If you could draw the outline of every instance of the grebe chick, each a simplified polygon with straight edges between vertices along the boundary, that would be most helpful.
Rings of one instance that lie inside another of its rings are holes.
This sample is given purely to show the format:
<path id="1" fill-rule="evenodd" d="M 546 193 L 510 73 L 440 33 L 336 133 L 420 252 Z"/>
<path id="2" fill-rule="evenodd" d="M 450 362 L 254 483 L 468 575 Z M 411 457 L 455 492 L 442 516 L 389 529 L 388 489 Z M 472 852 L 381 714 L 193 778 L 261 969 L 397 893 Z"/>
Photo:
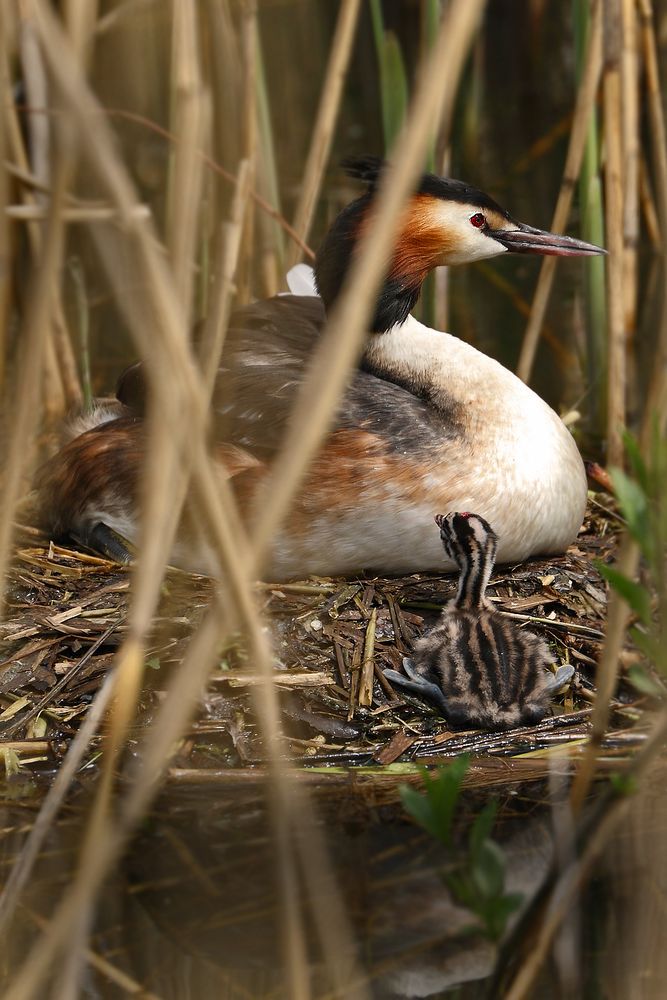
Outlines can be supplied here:
<path id="1" fill-rule="evenodd" d="M 395 245 L 387 248 L 386 275 L 358 371 L 353 372 L 331 427 L 275 543 L 268 572 L 273 579 L 319 575 L 349 575 L 362 570 L 396 575 L 440 568 L 443 554 L 431 527 L 432 510 L 475 509 L 489 520 L 500 535 L 499 560 L 517 562 L 531 555 L 562 552 L 573 541 L 582 522 L 587 491 L 583 464 L 572 436 L 555 412 L 509 370 L 456 337 L 424 326 L 410 315 L 427 274 L 437 266 L 477 261 L 507 253 L 587 256 L 605 252 L 596 246 L 520 224 L 486 194 L 464 183 L 428 174 L 421 177 L 404 211 Z M 282 295 L 244 307 L 233 314 L 216 378 L 211 418 L 212 455 L 220 476 L 228 479 L 252 533 L 253 499 L 271 471 L 320 332 L 354 262 L 357 244 L 373 213 L 376 189 L 384 164 L 370 157 L 348 163 L 348 172 L 366 184 L 366 191 L 340 213 L 317 254 L 312 295 Z M 67 444 L 43 472 L 40 486 L 45 527 L 56 535 L 74 535 L 97 549 L 111 531 L 137 544 L 139 474 L 145 449 L 144 420 L 134 423 L 108 420 Z M 181 532 L 170 560 L 183 568 L 214 575 L 217 564 L 203 531 Z M 141 364 L 122 376 L 118 397 L 135 416 L 143 417 L 147 380 Z"/>
<path id="2" fill-rule="evenodd" d="M 457 595 L 446 604 L 436 628 L 416 641 L 412 660 L 405 658 L 403 662 L 407 677 L 393 670 L 385 671 L 385 676 L 397 685 L 435 701 L 451 724 L 501 730 L 539 722 L 545 716 L 549 698 L 573 678 L 574 667 L 564 664 L 554 675 L 547 669 L 552 659 L 546 644 L 541 638 L 516 626 L 493 610 L 485 595 L 497 548 L 497 536 L 485 519 L 476 514 L 456 512 L 435 517 L 445 551 L 460 569 Z"/>

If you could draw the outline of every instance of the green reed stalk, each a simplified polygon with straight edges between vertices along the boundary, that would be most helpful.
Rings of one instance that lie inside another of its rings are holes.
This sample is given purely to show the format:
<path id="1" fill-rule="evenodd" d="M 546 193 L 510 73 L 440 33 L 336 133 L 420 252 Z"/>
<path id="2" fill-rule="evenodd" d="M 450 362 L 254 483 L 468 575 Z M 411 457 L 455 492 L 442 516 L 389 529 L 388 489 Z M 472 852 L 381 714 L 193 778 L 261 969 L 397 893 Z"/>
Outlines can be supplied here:
<path id="1" fill-rule="evenodd" d="M 607 351 L 606 282 L 605 261 L 603 257 L 590 258 L 585 269 L 586 365 L 590 390 L 589 401 L 589 421 L 592 432 L 601 438 L 605 431 L 607 400 L 607 374 L 608 362 Z M 605 246 L 604 209 L 602 191 L 598 114 L 594 109 L 590 120 L 579 178 L 579 196 L 582 238 L 597 245 Z M 577 81 L 580 82 L 584 72 L 590 21 L 589 0 L 573 0 L 573 19 Z"/>
<path id="2" fill-rule="evenodd" d="M 405 120 L 409 91 L 404 62 L 400 44 L 394 33 L 385 29 L 381 0 L 371 0 L 371 14 L 375 44 L 378 62 L 381 104 L 385 148 L 391 148 Z"/>

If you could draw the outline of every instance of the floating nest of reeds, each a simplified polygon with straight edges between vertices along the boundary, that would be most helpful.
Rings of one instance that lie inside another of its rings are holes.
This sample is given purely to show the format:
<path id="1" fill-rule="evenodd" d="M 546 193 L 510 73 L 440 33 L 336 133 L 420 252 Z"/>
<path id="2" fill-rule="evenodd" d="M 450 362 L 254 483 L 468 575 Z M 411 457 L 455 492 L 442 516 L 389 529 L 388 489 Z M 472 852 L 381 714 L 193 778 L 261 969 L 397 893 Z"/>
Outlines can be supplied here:
<path id="1" fill-rule="evenodd" d="M 552 714 L 539 725 L 500 733 L 451 731 L 440 714 L 420 699 L 394 691 L 382 672 L 387 666 L 398 670 L 415 637 L 431 625 L 455 586 L 454 576 L 419 574 L 398 578 L 316 579 L 280 584 L 257 584 L 261 603 L 274 631 L 275 666 L 292 754 L 308 768 L 304 781 L 327 768 L 333 778 L 338 765 L 342 779 L 349 764 L 359 767 L 358 779 L 388 777 L 417 761 L 431 763 L 466 752 L 486 758 L 478 778 L 538 777 L 555 753 L 577 754 L 589 730 L 590 705 L 595 693 L 595 669 L 604 635 L 607 594 L 595 562 L 613 559 L 620 525 L 618 514 L 593 498 L 577 542 L 564 555 L 497 568 L 488 591 L 498 609 L 547 638 L 557 663 L 571 662 L 577 670 L 570 691 L 554 703 Z M 57 766 L 112 662 L 124 632 L 130 581 L 128 570 L 94 556 L 49 544 L 29 528 L 22 532 L 9 587 L 7 616 L 0 628 L 0 744 L 7 767 L 53 768 Z M 169 773 L 173 781 L 230 781 L 238 770 L 265 763 L 266 754 L 252 708 L 251 688 L 260 681 L 239 642 L 223 652 L 197 716 L 183 740 Z M 146 665 L 150 681 L 144 688 L 139 725 L 148 724 L 171 670 L 181 661 L 184 649 L 211 597 L 211 582 L 205 578 L 169 571 Z M 643 739 L 643 700 L 624 675 L 613 705 L 612 723 L 602 753 L 612 764 Z M 625 666 L 637 659 L 635 651 L 624 650 Z"/>

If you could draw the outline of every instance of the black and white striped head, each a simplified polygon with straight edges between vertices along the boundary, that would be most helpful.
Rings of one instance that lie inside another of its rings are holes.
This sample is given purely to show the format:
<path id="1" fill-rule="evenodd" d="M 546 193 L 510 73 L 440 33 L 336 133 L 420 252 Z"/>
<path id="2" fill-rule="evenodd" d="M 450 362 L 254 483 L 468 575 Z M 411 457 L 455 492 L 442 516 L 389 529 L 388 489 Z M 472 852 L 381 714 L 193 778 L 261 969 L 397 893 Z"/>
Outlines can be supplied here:
<path id="1" fill-rule="evenodd" d="M 435 515 L 435 521 L 440 529 L 441 540 L 448 556 L 462 569 L 478 553 L 482 552 L 493 561 L 497 550 L 497 536 L 487 521 L 479 515 L 467 512 L 452 512 L 446 515 Z"/>

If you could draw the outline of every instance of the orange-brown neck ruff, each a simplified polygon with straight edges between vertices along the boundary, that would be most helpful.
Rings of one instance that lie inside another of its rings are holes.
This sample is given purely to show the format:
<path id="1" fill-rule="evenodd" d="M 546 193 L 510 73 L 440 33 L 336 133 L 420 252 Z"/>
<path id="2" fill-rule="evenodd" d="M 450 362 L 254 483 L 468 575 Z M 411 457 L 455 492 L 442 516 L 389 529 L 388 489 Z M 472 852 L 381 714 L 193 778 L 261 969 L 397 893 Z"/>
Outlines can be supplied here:
<path id="1" fill-rule="evenodd" d="M 379 293 L 371 328 L 373 332 L 382 333 L 405 321 L 418 299 L 423 282 L 429 272 L 441 263 L 451 248 L 434 211 L 438 199 L 429 194 L 417 194 L 411 198 L 403 213 L 396 248 L 387 267 L 387 275 Z M 318 253 L 315 268 L 317 287 L 328 312 L 340 292 L 357 246 L 373 216 L 371 195 L 367 193 L 343 211 L 329 231 Z"/>
<path id="2" fill-rule="evenodd" d="M 404 211 L 400 228 L 400 233 L 389 270 L 389 280 L 399 282 L 407 288 L 412 288 L 418 291 L 429 272 L 442 263 L 446 257 L 453 249 L 452 238 L 443 229 L 434 210 L 438 204 L 437 199 L 427 194 L 417 194 L 411 198 Z"/>

